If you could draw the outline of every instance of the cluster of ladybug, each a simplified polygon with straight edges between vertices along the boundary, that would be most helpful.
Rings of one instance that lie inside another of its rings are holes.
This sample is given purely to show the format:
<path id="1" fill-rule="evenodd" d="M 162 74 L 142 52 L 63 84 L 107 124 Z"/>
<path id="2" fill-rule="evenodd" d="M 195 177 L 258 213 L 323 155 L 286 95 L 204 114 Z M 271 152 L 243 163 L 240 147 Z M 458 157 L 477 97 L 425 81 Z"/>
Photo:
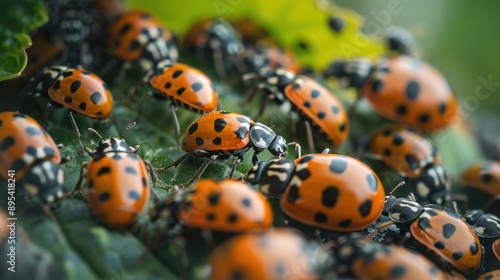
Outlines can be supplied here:
<path id="1" fill-rule="evenodd" d="M 220 110 L 219 97 L 209 77 L 194 67 L 178 62 L 180 56 L 172 33 L 154 16 L 143 11 L 111 9 L 113 1 L 86 0 L 91 12 L 82 7 L 80 1 L 70 1 L 33 39 L 35 46 L 44 37 L 45 46 L 29 53 L 30 64 L 24 74 L 32 77 L 29 98 L 48 98 L 43 126 L 30 116 L 17 112 L 0 112 L 0 171 L 2 176 L 15 169 L 17 183 L 32 197 L 37 197 L 46 208 L 57 208 L 66 197 L 72 197 L 86 189 L 89 207 L 102 223 L 113 229 L 132 229 L 145 210 L 152 194 L 153 202 L 148 213 L 148 223 L 162 221 L 168 230 L 195 229 L 227 239 L 214 249 L 209 259 L 211 279 L 315 279 L 327 276 L 366 279 L 467 279 L 500 277 L 500 218 L 478 209 L 469 211 L 463 216 L 445 206 L 450 200 L 451 182 L 441 164 L 441 156 L 425 134 L 444 128 L 457 118 L 457 101 L 444 77 L 429 65 L 410 55 L 408 46 L 395 35 L 387 38 L 393 54 L 374 62 L 363 58 L 333 62 L 323 73 L 325 78 L 336 77 L 343 86 L 357 88 L 360 98 L 366 98 L 376 112 L 394 123 L 374 130 L 362 152 L 378 159 L 400 174 L 404 181 L 413 187 L 413 193 L 404 199 L 385 193 L 380 177 L 368 166 L 354 157 L 328 152 L 301 155 L 300 144 L 289 143 L 269 127 L 242 114 Z M 261 90 L 268 95 L 256 116 L 263 114 L 267 100 L 290 104 L 290 110 L 299 114 L 306 125 L 310 149 L 314 150 L 312 135 L 316 132 L 335 148 L 347 141 L 353 109 L 349 114 L 334 94 L 309 75 L 300 75 L 301 68 L 291 53 L 272 41 L 266 32 L 244 20 L 231 23 L 218 19 L 204 21 L 194 25 L 186 34 L 182 44 L 183 50 L 193 52 L 205 67 L 212 62 L 219 77 L 230 82 L 235 75 L 249 91 L 248 100 Z M 135 63 L 146 73 L 144 80 L 153 96 L 162 100 L 169 100 L 176 138 L 182 133 L 175 111 L 178 106 L 203 114 L 186 129 L 181 142 L 185 154 L 165 167 L 155 168 L 137 155 L 140 146 L 130 146 L 124 139 L 125 134 L 135 123 L 130 124 L 120 137 L 103 138 L 94 128 L 89 130 L 101 138 L 94 150 L 83 146 L 74 114 L 106 120 L 114 108 L 113 96 L 105 82 L 97 75 L 80 67 L 99 68 L 101 42 L 95 42 L 92 32 L 106 34 L 105 48 L 124 63 L 124 70 Z M 59 163 L 66 160 L 47 131 L 48 111 L 52 106 L 67 108 L 81 151 L 90 155 L 90 161 L 82 165 L 80 177 L 72 194 L 64 195 L 64 169 Z M 155 193 L 154 184 L 164 187 L 156 174 L 177 166 L 189 156 L 207 158 L 190 180 L 161 200 Z M 494 196 L 500 195 L 500 163 L 482 162 L 463 172 L 465 183 Z M 236 157 L 227 180 L 200 179 L 210 162 L 227 160 Z M 242 181 L 233 179 L 236 168 L 249 150 L 253 150 L 252 167 Z M 273 229 L 273 212 L 266 196 L 278 198 L 286 227 Z M 259 162 L 258 155 L 267 149 L 275 158 Z M 295 145 L 295 160 L 286 158 L 288 145 Z M 316 240 L 308 239 L 293 228 L 312 233 Z M 335 24 L 334 32 L 342 32 L 341 24 Z M 105 30 L 92 28 L 96 22 Z M 58 35 L 48 41 L 48 33 Z M 249 185 L 258 185 L 258 192 Z"/>

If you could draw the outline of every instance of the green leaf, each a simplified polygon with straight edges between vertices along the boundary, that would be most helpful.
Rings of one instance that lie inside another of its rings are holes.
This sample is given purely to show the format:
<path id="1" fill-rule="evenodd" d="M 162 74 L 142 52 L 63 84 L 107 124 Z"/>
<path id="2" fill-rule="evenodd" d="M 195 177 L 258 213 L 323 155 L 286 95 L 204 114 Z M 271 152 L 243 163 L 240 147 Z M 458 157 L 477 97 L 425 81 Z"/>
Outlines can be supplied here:
<path id="1" fill-rule="evenodd" d="M 28 34 L 43 23 L 48 19 L 47 15 L 41 0 L 23 0 L 19 1 L 1 1 L 0 6 L 0 81 L 11 79 L 20 75 L 27 63 L 27 56 L 25 51 L 31 44 L 31 40 Z"/>

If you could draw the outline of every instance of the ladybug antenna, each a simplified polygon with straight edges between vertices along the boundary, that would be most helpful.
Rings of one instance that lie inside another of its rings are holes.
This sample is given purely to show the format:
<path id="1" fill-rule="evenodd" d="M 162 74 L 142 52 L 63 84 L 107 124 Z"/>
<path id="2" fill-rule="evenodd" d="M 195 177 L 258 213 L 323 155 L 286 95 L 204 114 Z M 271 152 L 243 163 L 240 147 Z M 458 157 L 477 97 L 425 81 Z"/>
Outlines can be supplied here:
<path id="1" fill-rule="evenodd" d="M 96 130 L 92 128 L 88 128 L 88 130 L 96 135 L 100 138 L 103 139 L 103 138 Z"/>
<path id="2" fill-rule="evenodd" d="M 124 130 L 124 131 L 121 136 L 122 140 L 123 139 L 128 130 L 132 127 L 136 125 L 136 122 L 133 122 L 128 125 L 127 126 Z"/>
<path id="3" fill-rule="evenodd" d="M 394 192 L 402 186 L 405 185 L 406 182 L 404 181 L 402 181 L 396 185 L 390 192 L 389 195 L 392 195 L 393 193 Z"/>

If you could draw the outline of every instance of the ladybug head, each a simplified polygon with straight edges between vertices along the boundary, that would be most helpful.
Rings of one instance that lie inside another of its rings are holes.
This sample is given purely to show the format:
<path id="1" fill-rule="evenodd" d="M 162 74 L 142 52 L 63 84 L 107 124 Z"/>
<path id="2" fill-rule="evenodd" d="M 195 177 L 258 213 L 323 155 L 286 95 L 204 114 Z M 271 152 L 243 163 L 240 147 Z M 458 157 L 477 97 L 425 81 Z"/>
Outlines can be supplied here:
<path id="1" fill-rule="evenodd" d="M 345 61 L 337 60 L 331 63 L 323 73 L 324 78 L 335 77 L 339 80 L 340 85 L 343 87 L 348 87 L 361 88 L 365 83 L 372 73 L 374 69 L 373 64 L 369 59 L 363 58 L 354 59 Z"/>
<path id="2" fill-rule="evenodd" d="M 164 59 L 157 63 L 155 67 L 151 69 L 143 79 L 144 83 L 148 83 L 151 79 L 153 76 L 160 75 L 170 67 L 176 63 L 173 60 L 169 59 Z"/>
<path id="3" fill-rule="evenodd" d="M 465 218 L 465 222 L 469 224 L 470 225 L 474 225 L 479 219 L 479 218 L 485 214 L 482 210 L 476 209 L 475 209 L 466 213 L 464 217 Z"/>
<path id="4" fill-rule="evenodd" d="M 261 123 L 254 123 L 250 129 L 250 140 L 253 147 L 257 154 L 267 148 L 273 155 L 280 157 L 285 155 L 287 146 L 286 141 L 282 136 L 277 135 L 272 129 L 265 125 Z M 255 157 L 253 163 L 257 165 L 258 161 Z"/>
<path id="5" fill-rule="evenodd" d="M 43 160 L 39 160 L 34 163 L 29 171 L 26 173 L 21 182 L 25 190 L 32 196 L 37 196 L 42 204 L 49 205 L 53 208 L 59 207 L 63 198 L 64 174 L 63 169 L 57 164 L 51 161 Z"/>
<path id="6" fill-rule="evenodd" d="M 384 205 L 384 207 L 382 213 L 383 215 L 388 216 L 389 213 L 393 205 L 396 201 L 397 199 L 396 197 L 392 195 L 387 195 L 389 196 L 385 196 Z"/>
<path id="7" fill-rule="evenodd" d="M 239 38 L 239 36 L 230 23 L 223 19 L 217 19 L 209 26 L 205 32 L 211 37 L 208 42 L 208 46 L 211 50 L 216 51 L 221 51 L 231 56 L 239 56 L 243 52 L 244 48 L 242 43 Z"/>
<path id="8" fill-rule="evenodd" d="M 103 138 L 94 128 L 89 128 L 88 130 L 96 135 L 101 139 L 99 142 L 97 147 L 93 151 L 88 150 L 88 152 L 92 157 L 95 155 L 102 155 L 106 153 L 113 152 L 136 153 L 140 148 L 140 146 L 133 147 L 129 146 L 123 138 L 128 130 L 136 124 L 135 122 L 131 122 L 125 129 L 120 138 L 113 137 L 107 138 Z"/>

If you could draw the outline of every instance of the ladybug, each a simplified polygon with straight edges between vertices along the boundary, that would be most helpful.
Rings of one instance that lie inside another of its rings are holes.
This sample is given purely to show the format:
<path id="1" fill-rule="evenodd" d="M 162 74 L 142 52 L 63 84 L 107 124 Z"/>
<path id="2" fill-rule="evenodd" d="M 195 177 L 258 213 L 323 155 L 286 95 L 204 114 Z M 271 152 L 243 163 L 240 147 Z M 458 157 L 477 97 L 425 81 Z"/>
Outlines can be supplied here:
<path id="1" fill-rule="evenodd" d="M 416 43 L 412 34 L 406 29 L 402 27 L 395 26 L 391 26 L 386 29 L 385 39 L 387 46 L 388 51 L 389 50 L 390 54 L 397 55 L 403 55 L 414 56 L 415 48 Z"/>
<path id="2" fill-rule="evenodd" d="M 161 22 L 151 14 L 143 11 L 136 10 L 132 10 L 123 13 L 110 23 L 108 27 L 108 35 L 107 44 L 109 49 L 113 52 L 121 59 L 128 62 L 138 61 L 141 67 L 144 71 L 148 71 L 154 68 L 154 66 L 164 59 L 168 59 L 175 62 L 178 58 L 178 52 L 177 47 L 173 40 L 173 37 L 169 30 L 163 26 Z"/>
<path id="3" fill-rule="evenodd" d="M 261 123 L 255 122 L 247 116 L 236 113 L 225 111 L 214 111 L 201 116 L 192 123 L 187 130 L 182 141 L 182 149 L 187 153 L 169 165 L 163 168 L 157 169 L 157 171 L 162 172 L 178 165 L 190 155 L 208 158 L 205 162 L 196 172 L 194 177 L 185 184 L 188 185 L 200 177 L 210 162 L 215 161 L 223 161 L 232 156 L 238 157 L 230 173 L 230 178 L 232 178 L 236 165 L 242 162 L 244 154 L 253 147 L 254 153 L 252 160 L 253 164 L 258 164 L 258 159 L 257 155 L 264 150 L 268 149 L 270 153 L 278 157 L 284 156 L 287 146 L 286 141 L 283 137 L 278 135 L 270 128 Z"/>
<path id="4" fill-rule="evenodd" d="M 296 280 L 313 279 L 319 279 L 325 276 L 328 267 L 333 261 L 326 251 L 317 243 L 313 241 L 309 241 L 300 234 L 292 229 L 286 228 L 272 229 L 262 233 L 241 235 L 227 241 L 215 249 L 209 257 L 210 273 L 207 279 L 292 279 Z"/>
<path id="5" fill-rule="evenodd" d="M 403 55 L 393 57 L 383 58 L 375 64 L 368 60 L 364 59 L 349 61 L 336 61 L 325 70 L 325 75 L 339 77 L 345 86 L 359 88 L 360 97 L 365 97 L 377 113 L 391 121 L 404 124 L 426 132 L 430 132 L 444 128 L 454 121 L 458 113 L 458 103 L 446 79 L 433 67 L 415 58 Z"/>
<path id="6" fill-rule="evenodd" d="M 56 207 L 60 205 L 63 197 L 64 173 L 62 168 L 58 165 L 62 160 L 60 152 L 50 135 L 46 132 L 38 122 L 29 116 L 18 112 L 2 112 L 0 115 L 0 168 L 1 176 L 11 187 L 11 184 L 21 187 L 32 197 L 37 196 L 41 203 L 48 207 Z"/>
<path id="7" fill-rule="evenodd" d="M 201 113 L 205 113 L 213 111 L 218 107 L 219 100 L 218 95 L 214 88 L 211 80 L 203 73 L 197 69 L 181 63 L 174 63 L 169 60 L 164 60 L 156 66 L 156 68 L 147 75 L 144 80 L 152 89 L 149 93 L 154 97 L 161 100 L 171 100 L 170 105 L 173 117 L 176 139 L 180 134 L 180 129 L 175 110 L 175 106 L 180 106 L 195 112 Z"/>
<path id="8" fill-rule="evenodd" d="M 60 38 L 54 35 L 49 32 L 43 31 L 39 31 L 32 38 L 32 46 L 25 50 L 28 57 L 26 66 L 23 72 L 27 77 L 31 77 L 37 73 L 41 69 L 52 62 L 60 55 L 64 48 L 64 44 Z"/>
<path id="9" fill-rule="evenodd" d="M 190 27 L 185 36 L 183 42 L 183 46 L 188 50 L 192 52 L 196 52 L 199 61 L 206 65 L 207 64 L 206 53 L 210 54 L 213 59 L 217 73 L 222 78 L 227 79 L 226 63 L 239 57 L 244 52 L 244 47 L 239 37 L 239 35 L 231 25 L 230 23 L 221 18 L 214 20 L 210 19 L 198 22 Z"/>
<path id="10" fill-rule="evenodd" d="M 411 128 L 400 125 L 386 125 L 376 130 L 371 136 L 367 146 L 368 151 L 381 158 L 382 161 L 395 170 L 409 183 L 415 186 L 414 193 L 419 203 L 443 205 L 447 200 L 451 186 L 451 183 L 443 167 L 438 164 L 441 163 L 441 157 L 437 150 L 430 140 L 426 139 L 423 135 Z"/>
<path id="11" fill-rule="evenodd" d="M 110 90 L 104 81 L 98 76 L 87 70 L 71 68 L 64 66 L 51 66 L 42 70 L 34 80 L 34 84 L 36 88 L 36 92 L 32 97 L 48 97 L 53 101 L 47 104 L 44 117 L 45 121 L 44 127 L 47 128 L 47 124 L 49 109 L 53 106 L 58 108 L 65 107 L 69 109 L 69 114 L 75 135 L 76 135 L 82 153 L 86 152 L 85 151 L 81 142 L 80 133 L 76 124 L 73 114 L 76 113 L 92 118 L 101 119 L 107 119 L 111 114 L 113 107 L 113 99 Z"/>
<path id="12" fill-rule="evenodd" d="M 296 73 L 300 71 L 300 65 L 290 51 L 279 46 L 270 40 L 264 40 L 266 39 L 257 41 L 253 44 L 246 47 L 244 51 L 238 59 L 240 71 L 243 75 L 258 72 L 261 67 L 266 66 L 270 67 L 272 69 L 284 68 Z"/>
<path id="13" fill-rule="evenodd" d="M 123 229 L 131 225 L 144 211 L 150 196 L 151 188 L 148 179 L 148 170 L 153 180 L 153 185 L 159 182 L 153 168 L 149 162 L 141 159 L 137 154 L 140 147 L 139 145 L 133 147 L 129 146 L 123 138 L 130 127 L 136 124 L 132 122 L 125 130 L 120 138 L 109 138 L 103 139 L 98 132 L 93 129 L 89 128 L 89 130 L 101 138 L 97 146 L 92 150 L 86 147 L 85 150 L 92 158 L 88 163 L 83 163 L 79 179 L 71 196 L 75 195 L 77 192 L 82 193 L 82 185 L 84 179 L 88 197 L 89 206 L 96 217 L 109 227 L 114 228 Z"/>
<path id="14" fill-rule="evenodd" d="M 218 181 L 211 179 L 202 179 L 191 186 L 187 189 L 181 189 L 169 195 L 165 200 L 156 202 L 150 210 L 150 221 L 154 222 L 160 219 L 167 222 L 168 228 L 175 229 L 177 225 L 187 229 L 192 229 L 207 230 L 219 233 L 241 233 L 249 231 L 259 231 L 269 229 L 272 225 L 273 216 L 271 208 L 263 195 L 253 189 L 243 182 L 230 179 Z"/>
<path id="15" fill-rule="evenodd" d="M 349 129 L 349 120 L 343 106 L 333 94 L 314 80 L 305 76 L 297 75 L 293 72 L 283 68 L 273 69 L 267 66 L 263 66 L 256 74 L 257 82 L 247 100 L 251 100 L 258 89 L 262 89 L 268 94 L 268 98 L 273 100 L 280 105 L 287 101 L 292 105 L 292 110 L 298 112 L 308 128 L 311 126 L 318 129 L 320 133 L 330 140 L 333 146 L 337 147 L 341 145 L 347 137 Z M 266 102 L 264 102 L 259 113 L 264 111 Z M 314 150 L 312 141 L 309 141 L 310 149 Z M 308 140 L 313 138 L 308 129 Z"/>
<path id="16" fill-rule="evenodd" d="M 494 270 L 483 274 L 479 276 L 480 277 L 476 279 L 479 280 L 499 280 L 500 278 L 500 269 L 496 270 Z"/>
<path id="17" fill-rule="evenodd" d="M 336 268 L 339 272 L 339 274 L 356 279 L 446 279 L 444 273 L 433 263 L 423 256 L 406 248 L 392 245 L 385 245 L 370 240 L 361 234 L 351 234 L 338 240 L 340 244 L 336 251 L 336 255 L 340 263 Z"/>
<path id="18" fill-rule="evenodd" d="M 468 211 L 464 216 L 464 220 L 472 227 L 479 239 L 483 247 L 485 248 L 483 269 L 487 271 L 495 269 L 500 269 L 500 218 L 493 214 L 485 213 L 481 210 L 476 210 Z"/>
<path id="19" fill-rule="evenodd" d="M 465 185 L 472 188 L 479 190 L 488 194 L 495 197 L 500 195 L 500 162 L 489 160 L 491 161 L 480 161 L 475 163 L 471 166 L 466 169 L 462 172 L 462 180 Z"/>
<path id="20" fill-rule="evenodd" d="M 382 214 L 389 217 L 401 230 L 403 236 L 407 234 L 411 237 L 403 241 L 403 244 L 422 253 L 435 262 L 452 267 L 466 275 L 473 276 L 480 271 L 483 255 L 483 251 L 479 240 L 473 229 L 459 217 L 450 211 L 446 211 L 438 206 L 432 205 L 423 206 L 415 201 L 411 195 L 407 198 L 397 198 L 391 195 L 385 197 L 385 205 L 383 209 Z"/>

